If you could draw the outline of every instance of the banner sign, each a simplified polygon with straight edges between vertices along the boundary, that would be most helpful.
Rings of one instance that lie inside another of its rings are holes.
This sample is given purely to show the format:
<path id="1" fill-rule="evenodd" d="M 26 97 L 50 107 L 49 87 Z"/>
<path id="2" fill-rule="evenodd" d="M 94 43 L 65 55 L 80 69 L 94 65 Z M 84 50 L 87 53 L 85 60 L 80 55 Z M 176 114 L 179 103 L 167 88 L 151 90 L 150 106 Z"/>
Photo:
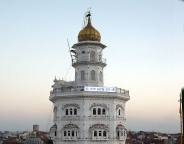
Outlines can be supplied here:
<path id="1" fill-rule="evenodd" d="M 85 86 L 84 89 L 84 91 L 94 91 L 107 92 L 116 92 L 116 88 L 114 87 L 91 87 Z"/>

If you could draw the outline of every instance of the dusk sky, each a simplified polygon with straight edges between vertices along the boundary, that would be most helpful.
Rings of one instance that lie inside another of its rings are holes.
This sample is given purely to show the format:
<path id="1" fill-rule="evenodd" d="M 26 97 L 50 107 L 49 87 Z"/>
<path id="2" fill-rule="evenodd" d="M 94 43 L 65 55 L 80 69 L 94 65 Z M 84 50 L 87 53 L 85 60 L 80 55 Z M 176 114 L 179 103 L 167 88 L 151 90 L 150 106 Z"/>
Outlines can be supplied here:
<path id="1" fill-rule="evenodd" d="M 107 46 L 103 52 L 103 57 L 107 59 L 107 65 L 104 70 L 104 74 L 105 86 L 119 87 L 130 91 L 130 99 L 126 104 L 126 129 L 136 131 L 156 131 L 170 133 L 179 132 L 179 94 L 184 84 L 184 2 L 177 0 L 120 0 L 112 1 L 108 0 L 104 1 L 94 0 L 82 1 L 75 1 L 69 0 L 65 1 L 57 0 L 16 0 L 0 0 L 0 131 L 18 131 L 32 130 L 32 125 L 36 124 L 40 125 L 40 130 L 44 131 L 48 131 L 52 125 L 53 115 L 52 116 L 53 104 L 49 100 L 50 91 L 53 84 L 54 77 L 67 80 L 74 80 L 74 68 L 71 67 L 71 62 L 67 42 L 68 38 L 71 46 L 76 43 L 78 34 L 82 27 L 83 17 L 88 8 L 91 7 L 92 21 L 92 25 L 101 33 L 101 42 Z"/>

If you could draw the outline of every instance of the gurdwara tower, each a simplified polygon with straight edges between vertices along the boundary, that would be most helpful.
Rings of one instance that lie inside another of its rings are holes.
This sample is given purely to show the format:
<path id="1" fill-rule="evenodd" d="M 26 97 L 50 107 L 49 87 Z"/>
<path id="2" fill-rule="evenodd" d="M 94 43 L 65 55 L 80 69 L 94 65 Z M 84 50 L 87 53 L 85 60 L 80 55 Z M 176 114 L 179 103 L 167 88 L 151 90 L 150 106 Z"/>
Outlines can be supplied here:
<path id="1" fill-rule="evenodd" d="M 90 17 L 90 13 L 88 13 L 87 18 L 88 19 L 87 24 L 78 34 L 78 42 L 72 46 L 72 50 L 70 51 L 74 54 L 74 58 L 72 61 L 72 65 L 75 69 L 75 81 L 70 81 L 60 80 L 54 79 L 54 83 L 52 86 L 53 89 L 50 93 L 49 99 L 53 103 L 54 107 L 53 111 L 54 115 L 53 121 L 53 125 L 50 129 L 50 134 L 54 144 L 125 144 L 126 139 L 127 135 L 127 131 L 125 127 L 125 104 L 130 98 L 128 90 L 123 89 L 115 87 L 104 87 L 104 76 L 103 71 L 105 66 L 107 65 L 102 53 L 106 46 L 100 42 L 101 40 L 101 36 L 99 32 L 93 27 Z"/>

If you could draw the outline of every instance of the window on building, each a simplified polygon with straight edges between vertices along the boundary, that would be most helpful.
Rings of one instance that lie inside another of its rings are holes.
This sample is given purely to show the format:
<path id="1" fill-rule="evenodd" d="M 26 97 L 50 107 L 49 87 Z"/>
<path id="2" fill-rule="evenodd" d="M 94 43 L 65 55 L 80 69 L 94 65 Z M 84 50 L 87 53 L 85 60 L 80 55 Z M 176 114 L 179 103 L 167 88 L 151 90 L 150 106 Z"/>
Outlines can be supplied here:
<path id="1" fill-rule="evenodd" d="M 83 69 L 81 72 L 81 80 L 85 80 L 85 73 Z"/>
<path id="2" fill-rule="evenodd" d="M 120 117 L 121 113 L 121 112 L 119 108 L 118 113 Z"/>
<path id="3" fill-rule="evenodd" d="M 76 138 L 77 136 L 77 130 L 76 132 Z"/>
<path id="4" fill-rule="evenodd" d="M 103 75 L 101 71 L 100 72 L 100 81 L 103 81 Z"/>
<path id="5" fill-rule="evenodd" d="M 103 131 L 103 137 L 106 137 L 106 131 Z"/>
<path id="6" fill-rule="evenodd" d="M 97 131 L 94 131 L 94 137 L 97 137 Z"/>
<path id="7" fill-rule="evenodd" d="M 117 131 L 117 137 L 119 137 L 119 131 Z"/>
<path id="8" fill-rule="evenodd" d="M 85 51 L 82 51 L 82 53 L 85 53 Z"/>
<path id="9" fill-rule="evenodd" d="M 105 115 L 106 113 L 105 108 L 103 108 L 102 111 L 102 115 Z"/>
<path id="10" fill-rule="evenodd" d="M 64 131 L 64 136 L 66 136 L 66 131 Z"/>
<path id="11" fill-rule="evenodd" d="M 96 52 L 92 51 L 90 53 L 90 61 L 95 61 L 95 53 Z"/>
<path id="12" fill-rule="evenodd" d="M 68 115 L 68 109 L 65 110 L 66 115 Z"/>
<path id="13" fill-rule="evenodd" d="M 77 109 L 75 107 L 74 111 L 74 115 L 77 115 Z"/>
<path id="14" fill-rule="evenodd" d="M 55 136 L 57 136 L 57 131 L 55 131 Z"/>
<path id="15" fill-rule="evenodd" d="M 72 111 L 73 111 L 71 107 L 70 111 L 70 115 L 72 115 Z"/>
<path id="16" fill-rule="evenodd" d="M 70 136 L 70 130 L 68 130 L 68 136 Z"/>
<path id="17" fill-rule="evenodd" d="M 96 108 L 93 108 L 93 115 L 96 115 Z"/>
<path id="18" fill-rule="evenodd" d="M 72 131 L 72 135 L 74 138 L 74 131 Z"/>
<path id="19" fill-rule="evenodd" d="M 95 71 L 93 69 L 91 72 L 91 80 L 95 80 Z"/>
<path id="20" fill-rule="evenodd" d="M 102 136 L 102 131 L 99 131 L 99 136 Z"/>
<path id="21" fill-rule="evenodd" d="M 102 109 L 98 108 L 98 115 L 101 115 L 101 110 Z"/>

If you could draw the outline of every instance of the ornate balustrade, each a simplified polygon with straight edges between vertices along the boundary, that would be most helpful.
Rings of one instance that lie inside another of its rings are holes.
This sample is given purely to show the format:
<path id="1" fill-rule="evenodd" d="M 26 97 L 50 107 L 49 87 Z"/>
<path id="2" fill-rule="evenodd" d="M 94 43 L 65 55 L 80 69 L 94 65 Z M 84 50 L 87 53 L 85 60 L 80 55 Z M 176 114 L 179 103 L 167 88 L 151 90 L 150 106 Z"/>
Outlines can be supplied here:
<path id="1" fill-rule="evenodd" d="M 54 90 L 50 91 L 51 96 L 52 94 L 63 93 L 68 92 L 66 93 L 71 92 L 79 92 L 84 91 L 84 86 L 79 86 L 75 87 L 69 87 L 55 88 Z M 118 88 L 116 86 L 116 92 L 114 93 L 120 94 L 129 95 L 129 91 L 124 89 Z M 92 91 L 87 91 L 90 92 L 94 92 Z"/>
<path id="2" fill-rule="evenodd" d="M 74 66 L 82 64 L 97 64 L 105 66 L 108 65 L 106 63 L 106 59 L 105 58 L 101 58 L 103 59 L 96 61 L 98 60 L 92 61 L 91 61 L 87 58 L 83 58 L 81 59 L 80 59 L 76 60 L 78 59 L 73 59 L 72 64 L 72 66 Z"/>

